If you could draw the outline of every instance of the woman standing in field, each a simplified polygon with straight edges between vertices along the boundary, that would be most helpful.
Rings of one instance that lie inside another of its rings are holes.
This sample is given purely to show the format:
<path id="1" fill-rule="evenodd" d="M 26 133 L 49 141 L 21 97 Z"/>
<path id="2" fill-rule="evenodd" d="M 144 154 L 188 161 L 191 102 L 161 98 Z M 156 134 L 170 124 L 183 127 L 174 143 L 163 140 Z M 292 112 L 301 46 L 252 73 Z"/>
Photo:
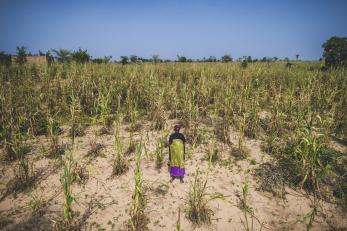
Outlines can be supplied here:
<path id="1" fill-rule="evenodd" d="M 179 178 L 181 183 L 184 183 L 183 178 L 185 174 L 184 162 L 185 158 L 185 141 L 186 143 L 185 137 L 182 133 L 178 132 L 180 131 L 180 125 L 175 125 L 174 128 L 174 133 L 171 134 L 169 138 L 169 164 L 168 162 L 171 179 L 171 183 L 175 178 Z"/>

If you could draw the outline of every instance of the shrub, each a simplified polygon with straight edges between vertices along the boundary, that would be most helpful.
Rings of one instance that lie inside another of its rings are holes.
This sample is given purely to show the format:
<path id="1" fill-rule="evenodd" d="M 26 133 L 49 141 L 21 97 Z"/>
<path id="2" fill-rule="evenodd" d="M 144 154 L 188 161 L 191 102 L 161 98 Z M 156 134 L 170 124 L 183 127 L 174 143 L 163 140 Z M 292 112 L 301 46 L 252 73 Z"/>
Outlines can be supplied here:
<path id="1" fill-rule="evenodd" d="M 91 56 L 89 55 L 87 50 L 82 50 L 80 47 L 78 50 L 73 52 L 72 55 L 71 54 L 73 60 L 78 63 L 85 63 L 90 61 Z"/>
<path id="2" fill-rule="evenodd" d="M 16 59 L 16 63 L 20 64 L 21 65 L 22 65 L 27 62 L 27 58 L 26 58 L 28 54 L 27 52 L 27 48 L 24 46 L 17 46 L 16 51 L 16 55 L 17 55 Z"/>
<path id="3" fill-rule="evenodd" d="M 210 161 L 209 165 L 204 178 L 199 170 L 196 171 L 193 183 L 191 184 L 188 196 L 188 201 L 187 218 L 195 224 L 193 225 L 210 224 L 211 220 L 211 216 L 213 215 L 213 211 L 208 207 L 208 203 L 213 200 L 218 199 L 223 199 L 224 197 L 221 193 L 207 193 L 207 187 L 209 171 L 210 166 L 211 162 Z"/>
<path id="4" fill-rule="evenodd" d="M 9 67 L 12 63 L 11 55 L 9 54 L 4 53 L 6 52 L 0 52 L 0 65 L 5 65 L 3 66 Z"/>
<path id="5" fill-rule="evenodd" d="M 322 46 L 324 49 L 323 56 L 325 60 L 325 64 L 327 67 L 331 67 L 346 66 L 347 64 L 347 38 L 345 37 L 341 37 L 333 36 L 325 42 Z"/>

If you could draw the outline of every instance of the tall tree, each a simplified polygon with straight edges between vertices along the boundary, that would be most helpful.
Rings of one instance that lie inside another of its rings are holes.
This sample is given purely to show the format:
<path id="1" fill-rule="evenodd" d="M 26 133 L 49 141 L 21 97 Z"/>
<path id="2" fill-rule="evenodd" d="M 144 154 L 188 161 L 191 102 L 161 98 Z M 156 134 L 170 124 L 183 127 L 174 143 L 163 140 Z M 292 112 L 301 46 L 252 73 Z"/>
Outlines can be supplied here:
<path id="1" fill-rule="evenodd" d="M 298 54 L 295 55 L 297 62 L 298 60 L 300 55 Z"/>
<path id="2" fill-rule="evenodd" d="M 137 63 L 139 59 L 138 56 L 134 55 L 131 55 L 130 58 L 131 63 Z"/>
<path id="3" fill-rule="evenodd" d="M 20 64 L 21 65 L 25 63 L 26 63 L 27 59 L 26 58 L 28 55 L 27 48 L 24 46 L 17 46 L 16 49 L 16 55 L 17 55 L 16 59 L 16 63 Z"/>
<path id="4" fill-rule="evenodd" d="M 52 51 L 56 54 L 55 59 L 56 57 L 57 61 L 63 63 L 67 63 L 71 61 L 72 59 L 72 54 L 70 50 L 65 49 L 61 49 L 57 50 L 53 49 Z"/>
<path id="5" fill-rule="evenodd" d="M 12 64 L 11 55 L 9 54 L 4 53 L 6 52 L 1 51 L 0 54 L 0 65 L 4 65 L 8 67 L 9 66 Z"/>
<path id="6" fill-rule="evenodd" d="M 104 56 L 104 58 L 103 59 L 105 63 L 110 63 L 110 62 L 112 58 L 112 56 Z"/>
<path id="7" fill-rule="evenodd" d="M 322 46 L 324 49 L 323 56 L 325 60 L 325 65 L 328 67 L 346 66 L 347 64 L 347 38 L 345 37 L 341 37 L 333 36 L 325 42 Z"/>
<path id="8" fill-rule="evenodd" d="M 90 61 L 91 57 L 88 52 L 87 50 L 84 50 L 80 48 L 78 50 L 73 52 L 72 55 L 71 54 L 73 60 L 78 63 L 85 63 Z"/>
<path id="9" fill-rule="evenodd" d="M 54 62 L 54 58 L 52 54 L 51 56 L 51 54 L 48 50 L 45 54 L 47 63 L 49 66 Z"/>
<path id="10" fill-rule="evenodd" d="M 120 62 L 124 65 L 129 63 L 129 58 L 126 56 L 120 56 Z"/>
<path id="11" fill-rule="evenodd" d="M 222 62 L 231 62 L 232 61 L 232 57 L 231 56 L 226 54 L 227 55 L 222 56 L 221 58 Z"/>
<path id="12" fill-rule="evenodd" d="M 185 56 L 181 56 L 177 55 L 178 62 L 187 62 L 187 58 Z"/>
<path id="13" fill-rule="evenodd" d="M 159 55 L 153 55 L 152 58 L 154 63 L 156 63 L 161 62 L 161 58 L 160 60 Z"/>
<path id="14" fill-rule="evenodd" d="M 217 60 L 215 56 L 210 56 L 207 61 L 210 62 L 216 62 Z"/>

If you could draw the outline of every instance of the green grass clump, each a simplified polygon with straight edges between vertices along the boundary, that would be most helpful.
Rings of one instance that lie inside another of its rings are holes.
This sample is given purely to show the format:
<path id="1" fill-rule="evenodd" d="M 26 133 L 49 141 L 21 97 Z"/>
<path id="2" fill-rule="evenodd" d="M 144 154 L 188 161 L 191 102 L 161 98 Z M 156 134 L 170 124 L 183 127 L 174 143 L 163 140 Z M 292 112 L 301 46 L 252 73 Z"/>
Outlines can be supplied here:
<path id="1" fill-rule="evenodd" d="M 208 168 L 204 176 L 203 176 L 199 170 L 196 171 L 193 183 L 191 184 L 188 196 L 188 200 L 187 217 L 194 225 L 211 224 L 211 218 L 214 213 L 208 206 L 209 202 L 216 199 L 224 199 L 223 195 L 219 193 L 211 193 L 207 192 L 208 187 L 207 187 L 209 171 L 210 171 L 211 159 L 210 159 Z"/>
<path id="2" fill-rule="evenodd" d="M 154 152 L 155 156 L 155 160 L 156 168 L 160 169 L 162 167 L 164 158 L 163 152 L 164 150 L 163 144 L 161 139 L 158 139 L 156 146 L 155 153 Z"/>
<path id="3" fill-rule="evenodd" d="M 142 148 L 140 143 L 136 147 L 136 157 L 134 173 L 134 190 L 132 198 L 132 203 L 130 213 L 130 219 L 128 222 L 128 229 L 133 231 L 148 230 L 147 226 L 149 222 L 149 219 L 145 213 L 146 203 L 145 195 L 143 185 L 142 173 L 140 165 L 141 163 L 141 156 Z"/>
<path id="4" fill-rule="evenodd" d="M 63 189 L 64 201 L 63 211 L 64 219 L 65 223 L 68 225 L 72 223 L 73 216 L 72 211 L 72 204 L 74 200 L 74 198 L 72 194 L 72 189 L 71 187 L 74 180 L 74 175 L 73 177 L 72 171 L 73 159 L 76 151 L 74 146 L 73 145 L 72 149 L 65 158 L 64 163 L 63 172 L 60 178 L 60 181 Z"/>
<path id="5" fill-rule="evenodd" d="M 129 169 L 127 161 L 124 155 L 123 148 L 123 144 L 120 135 L 120 125 L 122 120 L 121 116 L 119 119 L 114 122 L 114 148 L 115 154 L 116 152 L 115 159 L 113 165 L 113 175 L 120 175 L 124 173 Z"/>
<path id="6" fill-rule="evenodd" d="M 254 231 L 256 230 L 254 226 L 254 220 L 255 220 L 261 224 L 260 225 L 259 231 L 261 231 L 263 227 L 263 223 L 260 223 L 259 221 L 255 216 L 254 213 L 253 209 L 249 204 L 248 198 L 249 196 L 249 188 L 247 183 L 245 183 L 242 188 L 242 193 L 240 196 L 239 207 L 242 212 L 243 216 L 243 219 L 241 219 L 242 225 L 244 230 L 247 231 Z"/>
<path id="7" fill-rule="evenodd" d="M 207 153 L 206 160 L 211 160 L 212 163 L 214 163 L 220 160 L 221 160 L 220 151 L 217 146 L 217 144 L 215 140 L 214 140 L 210 142 Z"/>

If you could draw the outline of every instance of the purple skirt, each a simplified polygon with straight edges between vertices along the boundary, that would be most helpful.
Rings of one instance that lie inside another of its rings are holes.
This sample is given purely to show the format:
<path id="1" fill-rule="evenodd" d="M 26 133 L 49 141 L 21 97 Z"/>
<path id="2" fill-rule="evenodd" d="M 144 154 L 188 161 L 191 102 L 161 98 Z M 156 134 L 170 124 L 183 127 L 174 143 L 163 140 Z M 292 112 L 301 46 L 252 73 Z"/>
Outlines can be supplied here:
<path id="1" fill-rule="evenodd" d="M 176 166 L 172 166 L 171 168 L 170 166 L 170 175 L 173 177 L 184 177 L 185 173 L 185 168 L 181 168 Z"/>

